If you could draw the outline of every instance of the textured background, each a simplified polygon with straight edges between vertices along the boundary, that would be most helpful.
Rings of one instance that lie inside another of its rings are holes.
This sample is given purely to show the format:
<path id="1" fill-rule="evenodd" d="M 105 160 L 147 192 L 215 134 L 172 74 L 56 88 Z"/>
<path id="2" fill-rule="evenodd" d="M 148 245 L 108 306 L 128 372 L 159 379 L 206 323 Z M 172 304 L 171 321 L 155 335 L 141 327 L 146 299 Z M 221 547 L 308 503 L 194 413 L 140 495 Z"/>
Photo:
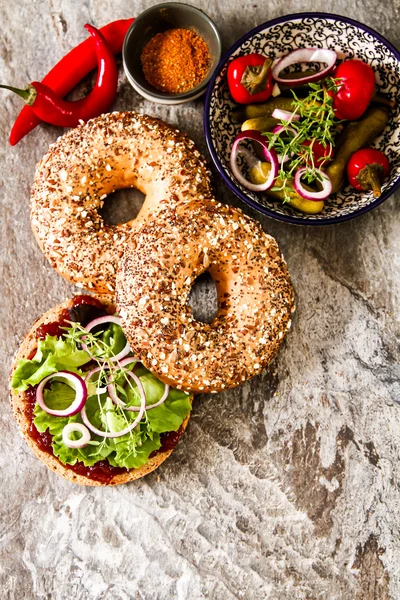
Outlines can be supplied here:
<path id="1" fill-rule="evenodd" d="M 278 241 L 287 259 L 297 293 L 297 313 L 292 330 L 272 367 L 235 391 L 197 398 L 188 431 L 169 461 L 148 478 L 120 488 L 77 488 L 49 471 L 31 455 L 17 431 L 7 400 L 7 378 L 12 354 L 36 317 L 75 291 L 50 268 L 37 247 L 30 230 L 28 208 L 29 192 L 35 165 L 60 130 L 42 126 L 13 149 L 8 146 L 8 131 L 21 105 L 17 98 L 2 92 L 0 120 L 2 251 L 1 338 L 1 388 L 0 597 L 10 599 L 100 600 L 153 599 L 340 600 L 396 600 L 400 599 L 399 388 L 398 345 L 400 229 L 396 195 L 370 214 L 344 225 L 316 229 L 287 226 L 252 213 Z M 83 23 L 102 25 L 113 19 L 132 16 L 154 3 L 116 0 L 112 2 L 43 0 L 34 2 L 1 0 L 0 81 L 22 86 L 41 77 L 64 54 L 84 38 Z M 213 17 L 220 29 L 225 49 L 251 27 L 284 13 L 323 9 L 357 18 L 375 28 L 399 47 L 399 0 L 377 1 L 326 0 L 293 1 L 191 0 Z M 206 151 L 202 130 L 202 101 L 172 109 L 147 103 L 132 91 L 122 74 L 116 109 L 137 109 L 162 118 L 188 132 L 202 150 Z M 194 301 L 200 314 L 207 314 L 213 290 L 206 284 L 196 289 Z M 132 196 L 121 194 L 110 203 L 113 213 L 121 206 L 130 211 Z M 216 178 L 219 199 L 237 205 L 237 200 Z M 90 79 L 80 89 L 88 89 Z"/>

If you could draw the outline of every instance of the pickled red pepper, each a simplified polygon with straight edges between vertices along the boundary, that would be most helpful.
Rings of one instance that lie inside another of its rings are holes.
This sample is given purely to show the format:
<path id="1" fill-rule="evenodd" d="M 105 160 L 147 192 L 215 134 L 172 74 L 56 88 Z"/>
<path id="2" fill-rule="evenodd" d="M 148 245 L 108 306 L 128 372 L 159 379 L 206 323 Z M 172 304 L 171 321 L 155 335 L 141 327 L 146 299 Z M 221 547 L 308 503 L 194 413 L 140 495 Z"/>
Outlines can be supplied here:
<path id="1" fill-rule="evenodd" d="M 210 62 L 210 54 L 206 42 L 195 32 L 185 29 L 170 29 L 153 37 L 146 45 L 143 50 L 141 56 L 142 67 L 146 80 L 157 89 L 169 93 L 183 93 L 196 87 L 205 77 L 208 71 Z"/>

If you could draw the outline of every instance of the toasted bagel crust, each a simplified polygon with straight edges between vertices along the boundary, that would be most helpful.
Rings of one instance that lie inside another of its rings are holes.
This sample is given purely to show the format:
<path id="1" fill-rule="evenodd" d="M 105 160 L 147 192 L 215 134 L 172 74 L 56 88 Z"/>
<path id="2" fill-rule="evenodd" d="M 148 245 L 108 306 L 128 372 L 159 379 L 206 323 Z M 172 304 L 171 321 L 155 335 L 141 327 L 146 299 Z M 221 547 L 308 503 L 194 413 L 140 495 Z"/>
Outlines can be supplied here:
<path id="1" fill-rule="evenodd" d="M 287 266 L 275 240 L 263 230 L 260 224 L 235 208 L 212 201 L 196 200 L 191 203 L 168 208 L 147 219 L 127 244 L 117 277 L 116 302 L 125 332 L 135 356 L 160 379 L 174 387 L 195 393 L 204 392 L 216 393 L 224 389 L 237 386 L 261 371 L 274 357 L 291 323 L 291 314 L 294 309 L 294 297 Z M 197 277 L 205 271 L 209 272 L 215 282 L 218 298 L 218 312 L 210 324 L 196 321 L 188 301 L 191 288 Z"/>
<path id="2" fill-rule="evenodd" d="M 139 469 L 132 469 L 124 473 L 115 475 L 109 483 L 103 483 L 78 474 L 65 466 L 54 456 L 40 449 L 34 439 L 29 436 L 30 422 L 25 413 L 25 405 L 24 392 L 17 392 L 11 389 L 10 397 L 13 413 L 21 432 L 34 454 L 48 467 L 59 475 L 75 483 L 88 486 L 118 485 L 140 478 L 154 470 L 172 453 L 173 449 L 158 453 Z M 18 359 L 27 359 L 37 347 L 36 331 L 42 325 L 53 322 L 58 321 L 63 310 L 73 306 L 73 300 L 69 299 L 48 311 L 34 323 L 31 329 L 26 335 L 21 345 L 15 355 L 11 371 L 11 377 L 16 367 Z M 113 312 L 114 306 L 112 296 L 102 296 L 96 298 L 108 309 Z M 184 421 L 182 425 L 183 430 L 186 428 L 190 415 Z"/>
<path id="3" fill-rule="evenodd" d="M 118 262 L 129 234 L 145 219 L 149 212 L 164 206 L 184 202 L 194 197 L 207 198 L 213 195 L 210 174 L 204 160 L 189 137 L 161 120 L 132 112 L 104 114 L 65 133 L 52 145 L 37 167 L 31 194 L 31 225 L 38 244 L 53 267 L 69 281 L 97 293 L 106 294 L 114 291 L 116 273 Z M 147 196 L 136 219 L 114 226 L 105 224 L 99 212 L 107 195 L 116 190 L 134 186 Z"/>

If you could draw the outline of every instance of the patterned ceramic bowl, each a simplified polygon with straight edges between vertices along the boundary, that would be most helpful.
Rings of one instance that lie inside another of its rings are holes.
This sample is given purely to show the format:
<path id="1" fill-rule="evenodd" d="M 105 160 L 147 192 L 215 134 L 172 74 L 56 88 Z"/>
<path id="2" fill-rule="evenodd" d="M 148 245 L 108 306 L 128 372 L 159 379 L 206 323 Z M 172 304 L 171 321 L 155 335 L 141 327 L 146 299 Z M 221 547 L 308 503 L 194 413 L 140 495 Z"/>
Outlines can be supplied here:
<path id="1" fill-rule="evenodd" d="M 276 219 L 296 224 L 323 225 L 346 221 L 367 212 L 382 203 L 400 186 L 400 101 L 392 113 L 390 122 L 381 135 L 372 145 L 385 152 L 391 164 L 390 178 L 382 186 L 383 194 L 376 200 L 371 192 L 358 192 L 349 186 L 327 200 L 323 212 L 315 215 L 306 215 L 270 199 L 264 195 L 254 193 L 241 186 L 230 171 L 229 162 L 230 152 L 234 138 L 240 130 L 240 125 L 231 120 L 234 104 L 230 96 L 226 79 L 227 66 L 236 56 L 256 52 L 276 59 L 299 47 L 322 47 L 335 50 L 340 58 L 358 58 L 368 63 L 374 68 L 380 92 L 393 99 L 398 99 L 400 76 L 400 52 L 376 31 L 354 20 L 336 15 L 321 13 L 300 13 L 271 20 L 252 30 L 236 42 L 223 57 L 210 82 L 205 102 L 204 125 L 208 147 L 214 162 L 224 181 L 243 201 L 259 211 Z"/>

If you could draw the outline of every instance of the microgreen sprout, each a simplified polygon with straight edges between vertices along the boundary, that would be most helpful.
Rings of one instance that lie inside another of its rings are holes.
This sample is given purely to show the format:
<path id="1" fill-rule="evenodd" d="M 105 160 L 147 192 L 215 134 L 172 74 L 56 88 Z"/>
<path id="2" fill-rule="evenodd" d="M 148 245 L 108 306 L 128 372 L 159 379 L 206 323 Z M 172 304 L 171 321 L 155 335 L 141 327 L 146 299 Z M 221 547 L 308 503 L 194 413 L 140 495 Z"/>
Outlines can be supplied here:
<path id="1" fill-rule="evenodd" d="M 64 327 L 64 338 L 70 341 L 79 347 L 83 342 L 89 350 L 89 355 L 97 364 L 100 369 L 98 375 L 97 384 L 104 386 L 111 384 L 116 384 L 120 392 L 127 398 L 125 386 L 127 385 L 134 394 L 136 386 L 126 374 L 136 363 L 130 363 L 129 365 L 123 366 L 117 361 L 111 359 L 115 354 L 111 346 L 101 339 L 102 331 L 94 333 L 87 331 L 80 323 L 74 322 L 68 322 L 70 327 Z M 110 430 L 108 424 L 107 413 L 107 409 L 101 394 L 97 392 L 97 397 L 99 409 L 102 416 L 102 420 L 106 427 L 106 431 Z M 130 437 L 136 442 L 135 446 L 142 444 L 142 438 L 143 429 L 140 427 L 135 430 L 129 432 Z M 92 442 L 92 445 L 98 446 L 97 451 L 93 456 L 100 454 L 106 444 L 106 438 L 103 438 L 102 442 Z M 123 408 L 116 405 L 114 410 L 123 418 L 128 427 L 129 421 Z M 146 410 L 143 417 L 144 423 L 148 422 Z M 119 383 L 122 377 L 124 378 L 123 386 Z"/>
<path id="2" fill-rule="evenodd" d="M 281 120 L 281 131 L 277 133 L 268 132 L 263 134 L 269 139 L 269 148 L 273 147 L 280 156 L 290 158 L 285 162 L 281 162 L 276 181 L 272 191 L 283 191 L 286 202 L 290 200 L 290 194 L 292 190 L 291 184 L 298 168 L 306 166 L 304 177 L 307 183 L 312 185 L 321 180 L 319 169 L 320 165 L 315 165 L 313 146 L 317 141 L 325 148 L 329 147 L 331 151 L 335 143 L 336 128 L 339 122 L 335 117 L 332 94 L 336 92 L 340 84 L 340 80 L 329 77 L 320 82 L 307 84 L 312 89 L 306 98 L 300 99 L 293 90 L 293 114 L 288 120 Z M 295 120 L 293 115 L 300 115 L 300 120 Z M 308 140 L 309 146 L 305 144 Z"/>

